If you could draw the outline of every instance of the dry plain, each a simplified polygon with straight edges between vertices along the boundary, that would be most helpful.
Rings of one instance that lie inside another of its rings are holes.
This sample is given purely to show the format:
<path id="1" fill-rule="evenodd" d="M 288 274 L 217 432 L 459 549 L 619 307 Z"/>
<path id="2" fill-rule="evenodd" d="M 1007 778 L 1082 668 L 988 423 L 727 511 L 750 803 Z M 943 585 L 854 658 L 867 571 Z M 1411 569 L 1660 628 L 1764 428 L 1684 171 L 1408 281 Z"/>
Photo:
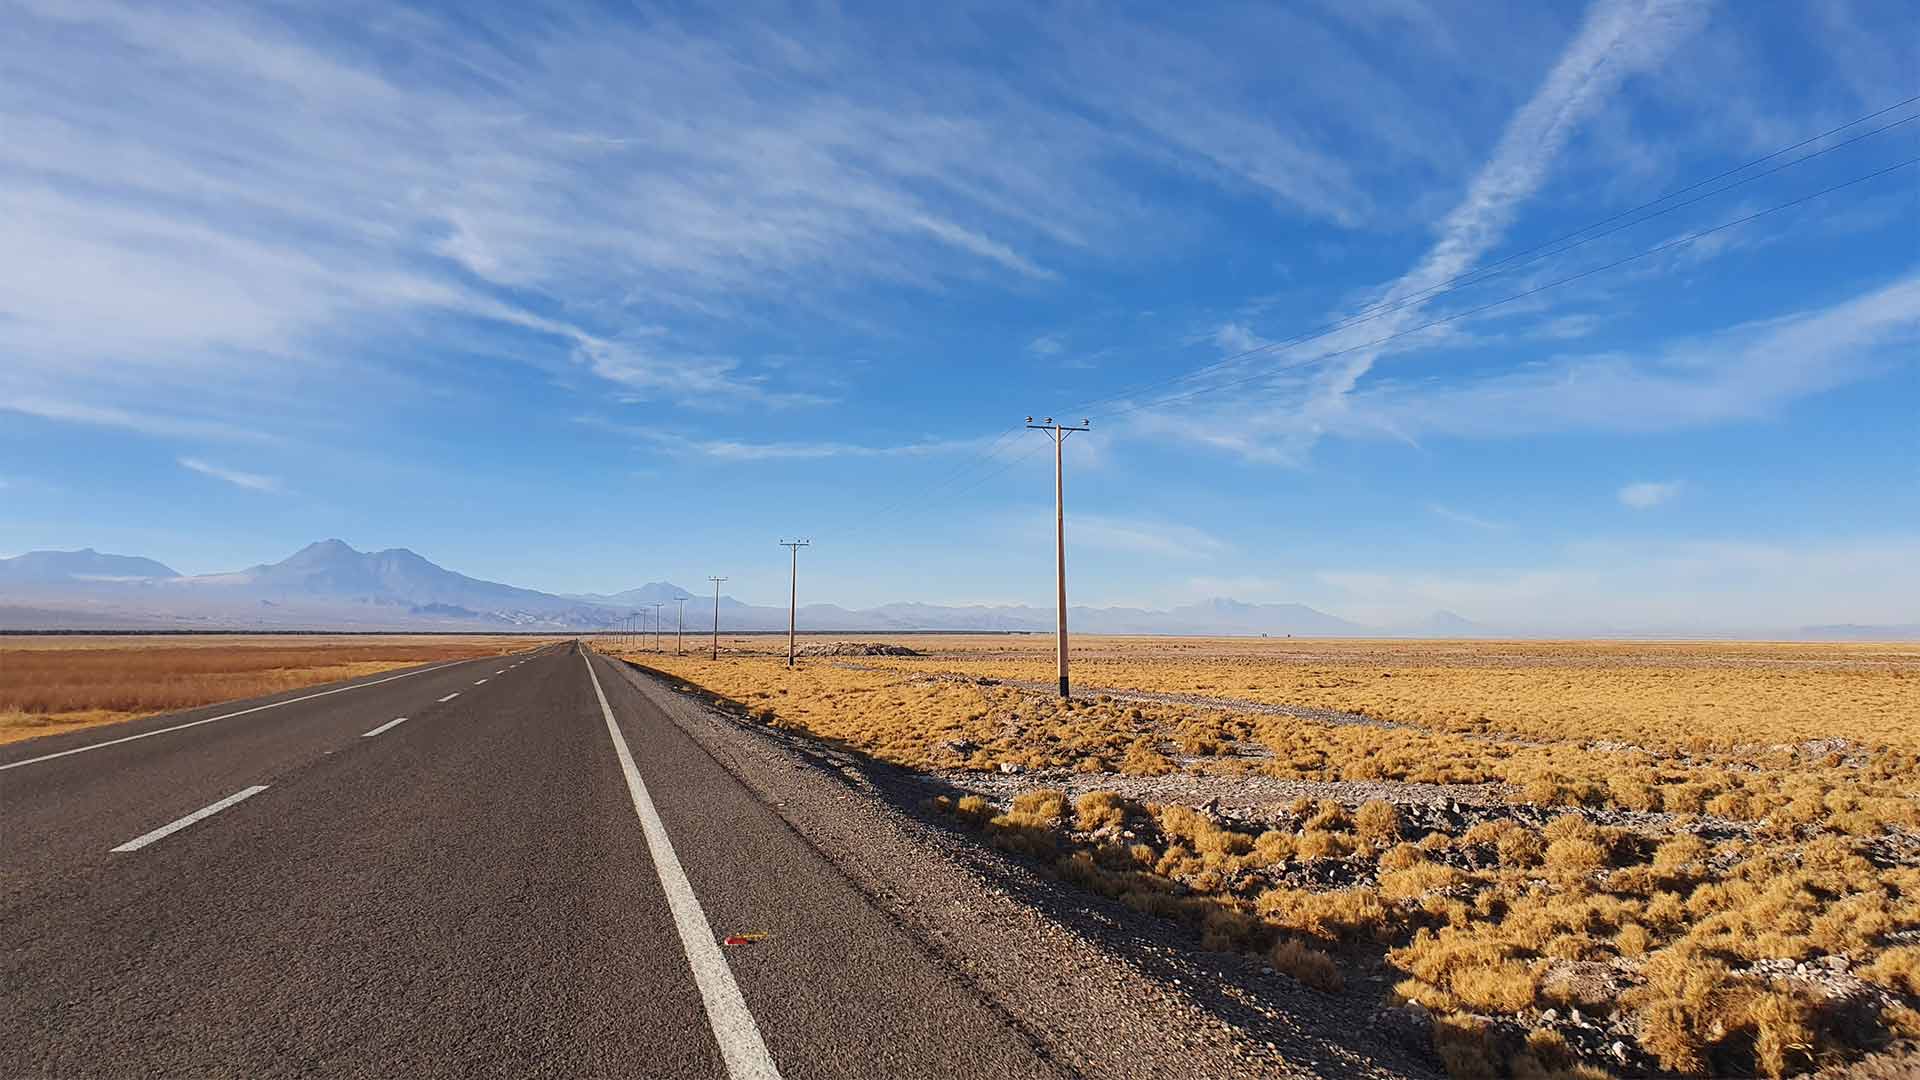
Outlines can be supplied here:
<path id="1" fill-rule="evenodd" d="M 1034 636 L 903 636 L 880 639 L 920 655 L 807 655 L 789 672 L 780 638 L 724 637 L 720 658 L 631 650 L 630 659 L 701 687 L 749 721 L 794 730 L 919 772 L 951 786 L 929 809 L 1062 881 L 1157 917 L 1192 948 L 1249 954 L 1327 994 L 1377 996 L 1386 1018 L 1424 1030 L 1437 1060 L 1454 1076 L 1789 1075 L 1911 1049 L 1920 1018 L 1920 644 L 1429 642 L 1079 638 L 1074 649 L 1075 699 L 1053 696 L 1052 639 Z"/>
<path id="2" fill-rule="evenodd" d="M 506 637 L 452 637 L 425 635 L 23 635 L 0 637 L 0 744 L 197 706 L 276 693 L 412 665 L 498 654 L 529 646 L 533 639 Z"/>

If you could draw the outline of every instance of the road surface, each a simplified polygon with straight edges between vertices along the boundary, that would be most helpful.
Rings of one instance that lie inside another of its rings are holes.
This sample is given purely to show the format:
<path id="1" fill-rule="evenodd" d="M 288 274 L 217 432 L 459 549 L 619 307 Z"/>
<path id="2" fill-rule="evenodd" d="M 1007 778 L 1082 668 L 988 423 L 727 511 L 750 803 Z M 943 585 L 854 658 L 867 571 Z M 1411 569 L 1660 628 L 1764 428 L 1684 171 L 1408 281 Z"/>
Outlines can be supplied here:
<path id="1" fill-rule="evenodd" d="M 443 664 L 0 747 L 0 1076 L 215 1076 L 1038 1077 L 1058 1075 L 1025 1037 L 908 936 L 601 657 L 569 644 L 519 654 Z"/>

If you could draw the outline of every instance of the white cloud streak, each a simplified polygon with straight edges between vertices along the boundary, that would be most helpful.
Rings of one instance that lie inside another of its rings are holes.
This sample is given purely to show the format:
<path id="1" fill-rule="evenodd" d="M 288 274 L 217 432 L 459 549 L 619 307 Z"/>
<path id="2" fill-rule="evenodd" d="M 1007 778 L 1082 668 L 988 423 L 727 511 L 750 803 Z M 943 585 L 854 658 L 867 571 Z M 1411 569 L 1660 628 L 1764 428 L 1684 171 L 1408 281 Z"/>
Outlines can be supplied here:
<path id="1" fill-rule="evenodd" d="M 1920 608 L 1920 537 L 1893 535 L 1816 544 L 1766 543 L 1746 539 L 1598 541 L 1572 545 L 1532 563 L 1465 570 L 1326 571 L 1310 582 L 1286 582 L 1283 593 L 1375 625 L 1405 624 L 1440 608 L 1455 611 L 1477 622 L 1507 630 L 1576 634 L 1725 632 L 1749 634 L 1791 632 L 1809 624 L 1911 624 Z"/>
<path id="2" fill-rule="evenodd" d="M 1429 503 L 1427 507 L 1429 512 L 1445 520 L 1482 530 L 1491 531 L 1501 530 L 1507 527 L 1505 523 L 1489 519 L 1437 503 Z"/>
<path id="3" fill-rule="evenodd" d="M 1621 504 L 1631 509 L 1644 510 L 1653 508 L 1669 501 L 1679 494 L 1683 484 L 1678 481 L 1657 482 L 1645 481 L 1623 485 L 1615 495 Z"/>
<path id="4" fill-rule="evenodd" d="M 1464 196 L 1440 222 L 1437 239 L 1416 265 L 1371 300 L 1392 305 L 1422 294 L 1470 270 L 1505 235 L 1521 206 L 1540 189 L 1569 140 L 1629 76 L 1653 68 L 1703 23 L 1706 5 L 1700 0 L 1594 0 L 1580 28 L 1536 91 L 1511 117 L 1493 152 L 1468 183 Z M 1314 347 L 1317 352 L 1345 352 L 1311 375 L 1276 378 L 1263 388 L 1280 404 L 1253 418 L 1229 448 L 1256 459 L 1296 462 L 1332 427 L 1348 423 L 1349 397 L 1386 349 L 1365 344 L 1417 326 L 1426 304 L 1416 300 L 1372 320 L 1329 335 Z M 1236 351 L 1258 340 L 1248 329 L 1230 324 L 1218 339 L 1223 350 Z M 1192 426 L 1146 420 L 1146 427 L 1177 434 L 1193 430 Z"/>
<path id="5" fill-rule="evenodd" d="M 90 404 L 35 395 L 10 395 L 5 392 L 4 383 L 0 383 L 0 410 L 57 422 L 119 429 L 148 435 L 202 439 L 252 441 L 269 441 L 269 435 L 220 421 L 204 420 Z"/>
<path id="6" fill-rule="evenodd" d="M 1211 559 L 1230 552 L 1232 546 L 1217 536 L 1195 527 L 1179 523 L 1075 513 L 1066 524 L 1069 544 L 1107 551 L 1175 559 Z M 1051 537 L 1050 520 L 1046 532 Z"/>
<path id="7" fill-rule="evenodd" d="M 1460 153 L 1448 111 L 1397 66 L 1366 55 L 1400 40 L 1400 24 L 1334 26 L 1330 16 L 1250 11 L 1218 23 L 1101 13 L 954 10 L 909 21 L 743 13 L 702 24 L 654 11 L 613 20 L 533 7 L 495 16 L 378 5 L 323 19 L 300 8 L 206 4 L 160 10 L 112 0 L 32 0 L 0 17 L 0 213 L 12 224 L 0 260 L 0 339 L 24 392 L 143 412 L 165 397 L 242 414 L 264 397 L 283 412 L 313 405 L 312 386 L 343 384 L 371 345 L 440 330 L 449 316 L 526 330 L 529 346 L 491 349 L 632 397 L 801 407 L 827 400 L 799 374 L 795 386 L 741 343 L 740 326 L 781 331 L 834 318 L 835 303 L 874 283 L 934 295 L 963 286 L 1018 293 L 1053 287 L 1066 265 L 1196 238 L 1194 211 L 1158 197 L 1171 176 L 1236 194 L 1251 186 L 1292 214 L 1357 226 L 1375 219 L 1368 178 L 1433 183 L 1429 171 Z M 1472 57 L 1441 51 L 1427 65 L 1496 80 L 1521 63 L 1550 16 L 1503 16 L 1508 31 Z M 969 44 L 1018 49 L 1021 80 L 971 59 Z M 1307 92 L 1272 84 L 1274 48 L 1286 48 Z"/>
<path id="8" fill-rule="evenodd" d="M 270 476 L 226 468 L 194 457 L 181 457 L 177 463 L 184 468 L 248 490 L 267 493 L 276 493 L 280 491 L 280 481 Z"/>
<path id="9" fill-rule="evenodd" d="M 950 440 L 924 440 L 919 442 L 879 446 L 827 441 L 750 442 L 745 440 L 704 438 L 689 433 L 665 431 L 622 423 L 595 416 L 575 417 L 575 423 L 650 443 L 673 455 L 732 462 L 797 461 L 843 458 L 894 458 L 929 457 L 980 452 L 993 440 L 985 438 Z"/>
<path id="10" fill-rule="evenodd" d="M 1440 435 L 1479 439 L 1548 433 L 1587 432 L 1631 433 L 1676 430 L 1769 416 L 1791 402 L 1896 366 L 1912 367 L 1920 339 L 1920 273 L 1820 308 L 1742 325 L 1703 338 L 1676 342 L 1648 355 L 1604 353 L 1553 356 L 1508 370 L 1442 384 L 1383 381 L 1354 395 L 1347 412 L 1330 430 L 1356 437 Z"/>

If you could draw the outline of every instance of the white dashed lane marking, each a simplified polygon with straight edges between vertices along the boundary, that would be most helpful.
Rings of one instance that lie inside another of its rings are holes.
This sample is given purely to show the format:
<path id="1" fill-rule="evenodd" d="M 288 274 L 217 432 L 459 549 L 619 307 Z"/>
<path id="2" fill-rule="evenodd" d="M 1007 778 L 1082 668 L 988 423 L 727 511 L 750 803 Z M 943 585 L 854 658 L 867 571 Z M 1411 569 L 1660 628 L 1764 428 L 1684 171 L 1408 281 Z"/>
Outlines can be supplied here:
<path id="1" fill-rule="evenodd" d="M 111 849 L 112 853 L 124 853 L 138 850 L 185 828 L 203 819 L 230 807 L 267 789 L 267 785 L 254 785 L 161 827 Z"/>

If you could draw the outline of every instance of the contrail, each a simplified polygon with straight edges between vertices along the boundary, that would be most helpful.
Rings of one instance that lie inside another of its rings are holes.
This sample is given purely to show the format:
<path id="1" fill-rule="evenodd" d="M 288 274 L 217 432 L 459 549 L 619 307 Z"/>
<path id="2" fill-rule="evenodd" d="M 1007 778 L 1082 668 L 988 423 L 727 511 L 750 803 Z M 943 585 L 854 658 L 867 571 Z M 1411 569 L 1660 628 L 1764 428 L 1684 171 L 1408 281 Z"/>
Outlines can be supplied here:
<path id="1" fill-rule="evenodd" d="M 1702 0 L 1597 0 L 1587 12 L 1580 30 L 1534 95 L 1512 116 L 1494 152 L 1469 185 L 1463 199 L 1443 220 L 1437 240 L 1414 268 L 1394 282 L 1380 299 L 1387 303 L 1427 290 L 1462 274 L 1504 237 L 1520 204 L 1538 191 L 1570 137 L 1631 74 L 1654 67 L 1704 23 L 1708 5 Z M 1308 431 L 1321 430 L 1323 418 L 1344 409 L 1346 396 L 1377 360 L 1380 348 L 1352 352 L 1324 375 L 1304 410 Z M 1425 304 L 1412 303 L 1366 329 L 1364 339 L 1391 333 L 1413 323 Z"/>

